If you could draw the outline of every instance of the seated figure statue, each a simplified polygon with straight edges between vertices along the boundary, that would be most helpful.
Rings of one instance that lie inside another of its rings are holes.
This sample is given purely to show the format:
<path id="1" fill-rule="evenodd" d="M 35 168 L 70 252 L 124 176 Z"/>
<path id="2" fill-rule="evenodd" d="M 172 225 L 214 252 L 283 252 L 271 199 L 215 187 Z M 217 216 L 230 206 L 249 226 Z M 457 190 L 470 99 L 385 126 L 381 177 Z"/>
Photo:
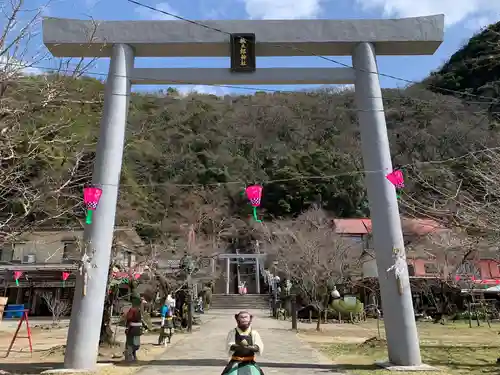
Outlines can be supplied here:
<path id="1" fill-rule="evenodd" d="M 251 327 L 253 316 L 246 311 L 242 311 L 235 315 L 237 327 L 229 331 L 226 341 L 226 349 L 231 357 L 228 363 L 222 373 L 222 375 L 264 375 L 262 369 L 256 364 L 255 359 L 256 355 L 260 355 L 263 353 L 264 345 L 258 332 Z"/>

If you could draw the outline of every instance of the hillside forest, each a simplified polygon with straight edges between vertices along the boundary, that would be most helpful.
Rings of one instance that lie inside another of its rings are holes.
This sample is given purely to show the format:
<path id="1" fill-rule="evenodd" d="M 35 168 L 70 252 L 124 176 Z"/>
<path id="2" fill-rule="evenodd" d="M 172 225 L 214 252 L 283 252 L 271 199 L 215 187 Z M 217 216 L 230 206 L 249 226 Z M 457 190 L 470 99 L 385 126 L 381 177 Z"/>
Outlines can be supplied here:
<path id="1" fill-rule="evenodd" d="M 205 241 L 217 241 L 217 246 L 240 247 L 251 241 L 251 207 L 243 194 L 245 186 L 255 183 L 263 184 L 264 192 L 260 213 L 264 221 L 290 220 L 312 207 L 320 207 L 332 217 L 347 218 L 368 217 L 370 212 L 363 180 L 364 174 L 353 91 L 327 88 L 310 92 L 258 92 L 254 94 L 222 97 L 194 93 L 184 96 L 171 88 L 162 92 L 132 95 L 129 114 L 116 224 L 135 227 L 146 243 L 165 241 L 174 243 L 192 226 Z M 494 24 L 477 34 L 445 64 L 422 82 L 400 89 L 383 89 L 385 111 L 393 164 L 404 172 L 406 185 L 399 199 L 401 212 L 408 217 L 433 218 L 446 225 L 464 227 L 472 233 L 495 233 L 498 221 L 499 175 L 500 171 L 498 117 L 500 66 L 500 24 Z M 90 183 L 103 102 L 104 82 L 81 73 L 65 74 L 55 71 L 40 75 L 26 75 L 16 69 L 4 69 L 0 74 L 0 229 L 3 241 L 22 232 L 43 227 L 71 227 L 83 225 L 85 214 L 82 197 L 82 187 Z"/>

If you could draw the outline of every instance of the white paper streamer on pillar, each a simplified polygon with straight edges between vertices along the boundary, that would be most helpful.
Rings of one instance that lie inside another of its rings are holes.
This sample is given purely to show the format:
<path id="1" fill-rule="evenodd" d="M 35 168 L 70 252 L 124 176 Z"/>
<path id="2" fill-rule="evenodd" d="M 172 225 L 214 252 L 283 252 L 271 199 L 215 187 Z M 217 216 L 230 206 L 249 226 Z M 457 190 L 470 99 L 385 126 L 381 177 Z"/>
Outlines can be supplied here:
<path id="1" fill-rule="evenodd" d="M 400 250 L 402 249 L 393 248 L 393 256 L 394 262 L 392 266 L 387 269 L 387 272 L 395 271 L 394 272 L 397 283 L 398 291 L 399 295 L 402 295 L 403 290 L 402 289 L 401 277 L 405 269 L 406 265 L 406 260 L 404 255 L 404 251 Z"/>

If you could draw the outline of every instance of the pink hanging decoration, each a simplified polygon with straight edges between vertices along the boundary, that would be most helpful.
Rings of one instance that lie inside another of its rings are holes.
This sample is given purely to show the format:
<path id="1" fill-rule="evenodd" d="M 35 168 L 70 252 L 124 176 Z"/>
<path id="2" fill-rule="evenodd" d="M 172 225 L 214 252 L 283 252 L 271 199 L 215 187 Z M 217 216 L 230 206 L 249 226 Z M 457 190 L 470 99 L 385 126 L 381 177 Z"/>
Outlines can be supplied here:
<path id="1" fill-rule="evenodd" d="M 16 284 L 16 286 L 19 286 L 19 279 L 23 274 L 23 272 L 21 271 L 14 271 L 14 277 Z"/>
<path id="2" fill-rule="evenodd" d="M 63 287 L 65 287 L 65 281 L 69 278 L 70 274 L 70 272 L 62 272 Z"/>
<path id="3" fill-rule="evenodd" d="M 455 280 L 458 281 L 460 281 L 460 276 L 456 275 L 458 276 L 455 276 Z"/>
<path id="4" fill-rule="evenodd" d="M 260 222 L 262 221 L 257 218 L 257 207 L 259 207 L 261 202 L 263 187 L 259 185 L 252 185 L 247 187 L 245 191 L 248 199 L 253 207 L 253 216 L 255 220 L 255 221 Z"/>
<path id="5" fill-rule="evenodd" d="M 96 209 L 103 191 L 99 188 L 95 187 L 87 187 L 85 188 L 84 189 L 84 202 L 87 208 L 86 224 L 91 224 L 92 222 L 92 214 Z"/>
<path id="6" fill-rule="evenodd" d="M 260 206 L 263 188 L 259 185 L 251 185 L 253 186 L 248 186 L 246 189 L 246 194 L 251 203 L 253 207 L 258 207 Z"/>
<path id="7" fill-rule="evenodd" d="M 395 170 L 392 172 L 385 176 L 396 188 L 404 188 L 404 178 L 402 172 L 399 170 Z"/>

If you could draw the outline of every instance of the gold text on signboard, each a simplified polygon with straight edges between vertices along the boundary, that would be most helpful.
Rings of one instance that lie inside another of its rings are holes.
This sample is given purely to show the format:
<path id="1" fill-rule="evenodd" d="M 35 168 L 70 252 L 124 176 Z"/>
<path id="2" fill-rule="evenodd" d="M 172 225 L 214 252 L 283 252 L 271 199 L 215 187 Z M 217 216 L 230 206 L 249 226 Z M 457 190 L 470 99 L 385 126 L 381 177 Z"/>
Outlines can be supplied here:
<path id="1" fill-rule="evenodd" d="M 247 65 L 247 44 L 245 39 L 244 38 L 240 38 L 239 42 L 240 46 L 240 64 L 242 67 L 246 67 Z"/>

